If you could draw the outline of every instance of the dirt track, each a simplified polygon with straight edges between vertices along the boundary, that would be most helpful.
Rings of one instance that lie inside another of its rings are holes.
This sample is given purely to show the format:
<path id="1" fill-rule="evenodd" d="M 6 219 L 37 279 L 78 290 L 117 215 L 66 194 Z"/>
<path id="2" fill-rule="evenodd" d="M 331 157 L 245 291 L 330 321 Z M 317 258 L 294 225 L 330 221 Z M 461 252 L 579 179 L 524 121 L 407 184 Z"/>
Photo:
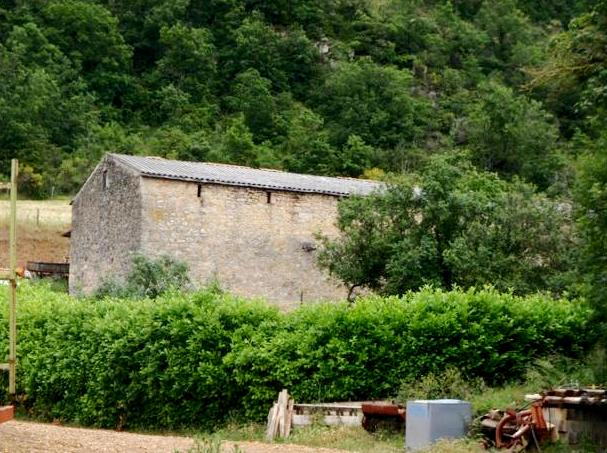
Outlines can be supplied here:
<path id="1" fill-rule="evenodd" d="M 0 453 L 172 453 L 178 451 L 185 452 L 195 444 L 191 438 L 172 436 L 146 435 L 112 431 L 62 427 L 53 425 L 18 421 L 10 421 L 0 425 Z M 243 453 L 283 452 L 288 453 L 339 453 L 339 450 L 321 449 L 293 445 L 279 444 L 265 444 L 257 442 L 239 442 L 238 445 Z M 226 445 L 225 451 L 228 453 L 232 451 L 231 445 Z"/>

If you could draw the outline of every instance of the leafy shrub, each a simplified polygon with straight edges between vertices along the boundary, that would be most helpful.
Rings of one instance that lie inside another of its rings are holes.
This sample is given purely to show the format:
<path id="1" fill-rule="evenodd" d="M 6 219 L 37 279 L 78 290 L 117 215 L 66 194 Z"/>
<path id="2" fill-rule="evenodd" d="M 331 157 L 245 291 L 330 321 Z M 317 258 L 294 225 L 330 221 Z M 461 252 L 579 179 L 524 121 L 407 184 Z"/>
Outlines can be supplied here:
<path id="1" fill-rule="evenodd" d="M 449 365 L 442 373 L 431 373 L 419 379 L 412 377 L 408 377 L 401 385 L 397 399 L 403 403 L 409 400 L 416 399 L 440 399 L 449 398 L 467 400 L 474 394 L 482 392 L 486 387 L 483 380 L 477 377 L 471 379 L 464 377 L 460 370 Z"/>
<path id="2" fill-rule="evenodd" d="M 519 381 L 514 381 L 498 387 L 488 387 L 479 382 L 477 378 L 471 380 L 463 377 L 459 370 L 447 371 L 443 374 L 426 376 L 417 381 L 409 379 L 404 381 L 398 398 L 402 401 L 412 398 L 423 398 L 442 394 L 460 398 L 465 394 L 465 399 L 471 402 L 474 413 L 478 416 L 485 414 L 492 409 L 518 408 L 527 407 L 524 396 L 531 393 L 536 393 L 540 390 L 571 385 L 589 386 L 596 385 L 600 388 L 607 385 L 607 363 L 605 359 L 605 348 L 598 347 L 582 357 L 575 359 L 561 355 L 553 355 L 537 359 L 531 362 Z M 441 384 L 447 388 L 446 392 L 440 389 Z"/>
<path id="3" fill-rule="evenodd" d="M 114 278 L 107 278 L 102 280 L 100 285 L 97 289 L 94 294 L 96 298 L 100 299 L 108 297 L 128 297 L 126 286 L 123 282 L 121 282 Z M 81 292 L 77 292 L 78 295 Z"/>
<path id="4" fill-rule="evenodd" d="M 243 302 L 228 296 L 220 297 L 213 293 L 182 294 L 171 291 L 155 300 L 114 299 L 94 300 L 74 299 L 33 287 L 20 287 L 19 340 L 19 373 L 20 391 L 27 395 L 25 403 L 31 414 L 45 418 L 68 420 L 87 425 L 110 427 L 182 427 L 195 425 L 207 427 L 227 417 L 232 409 L 238 407 L 242 389 L 235 386 L 231 374 L 222 364 L 223 357 L 230 351 L 232 337 L 237 331 L 250 330 L 263 321 L 277 316 L 277 311 L 261 302 Z M 0 331 L 2 343 L 6 336 Z"/>
<path id="5" fill-rule="evenodd" d="M 297 401 L 327 401 L 374 399 L 395 395 L 403 379 L 421 377 L 431 373 L 439 373 L 449 366 L 457 367 L 467 378 L 481 377 L 491 386 L 522 377 L 528 365 L 534 358 L 552 354 L 578 355 L 596 340 L 597 334 L 588 318 L 590 311 L 579 303 L 553 300 L 546 296 L 538 295 L 523 298 L 490 290 L 448 291 L 425 289 L 417 293 L 409 293 L 402 297 L 372 297 L 359 301 L 351 307 L 346 304 L 329 304 L 304 307 L 283 317 L 281 326 L 262 324 L 252 338 L 234 339 L 234 347 L 225 359 L 226 364 L 235 370 L 248 370 L 234 374 L 239 385 L 248 389 L 243 406 L 250 416 L 261 417 L 265 402 L 272 400 L 281 387 L 289 389 Z"/>
<path id="6" fill-rule="evenodd" d="M 156 299 L 75 299 L 40 285 L 23 284 L 19 288 L 18 392 L 31 416 L 104 427 L 157 428 L 210 427 L 232 418 L 263 419 L 278 391 L 285 387 L 301 402 L 347 400 L 393 397 L 403 379 L 414 378 L 456 367 L 467 378 L 481 378 L 494 385 L 522 375 L 530 362 L 549 353 L 575 357 L 593 344 L 598 335 L 590 318 L 592 312 L 581 303 L 536 296 L 522 298 L 489 290 L 444 292 L 428 289 L 399 298 L 369 297 L 351 306 L 346 303 L 309 305 L 285 314 L 261 301 L 248 301 L 214 291 L 190 293 L 167 292 Z M 7 349 L 6 311 L 0 312 L 0 349 Z"/>
<path id="7" fill-rule="evenodd" d="M 365 287 L 386 295 L 398 295 L 430 284 L 447 289 L 477 287 L 490 284 L 502 291 L 515 291 L 519 296 L 544 291 L 562 294 L 571 276 L 571 253 L 575 236 L 570 217 L 558 202 L 536 192 L 535 188 L 520 181 L 506 182 L 495 174 L 479 171 L 469 162 L 467 153 L 431 156 L 421 174 L 394 179 L 385 190 L 363 197 L 353 197 L 343 200 L 338 207 L 338 225 L 342 234 L 335 238 L 321 237 L 322 246 L 318 256 L 320 265 L 351 288 Z"/>
<path id="8" fill-rule="evenodd" d="M 170 290 L 186 290 L 190 285 L 190 280 L 188 276 L 188 268 L 187 264 L 165 255 L 155 258 L 150 258 L 143 255 L 135 255 L 132 260 L 132 267 L 126 279 L 126 283 L 122 283 L 112 279 L 104 281 L 95 294 L 99 299 L 107 296 L 122 297 L 148 297 L 154 299 Z"/>
<path id="9" fill-rule="evenodd" d="M 127 285 L 132 295 L 140 297 L 146 297 L 155 298 L 171 289 L 178 290 L 186 288 L 190 283 L 188 275 L 188 268 L 186 264 L 168 256 L 162 256 L 156 259 L 148 258 L 142 255 L 136 255 L 133 259 L 133 267 L 127 278 Z"/>
<path id="10" fill-rule="evenodd" d="M 594 385 L 602 387 L 607 385 L 607 352 L 604 347 L 596 347 L 587 355 L 581 360 L 573 360 L 567 357 L 553 356 L 538 359 L 529 367 L 525 375 L 526 381 L 534 384 L 536 388 L 547 388 L 557 386 L 561 386 Z"/>

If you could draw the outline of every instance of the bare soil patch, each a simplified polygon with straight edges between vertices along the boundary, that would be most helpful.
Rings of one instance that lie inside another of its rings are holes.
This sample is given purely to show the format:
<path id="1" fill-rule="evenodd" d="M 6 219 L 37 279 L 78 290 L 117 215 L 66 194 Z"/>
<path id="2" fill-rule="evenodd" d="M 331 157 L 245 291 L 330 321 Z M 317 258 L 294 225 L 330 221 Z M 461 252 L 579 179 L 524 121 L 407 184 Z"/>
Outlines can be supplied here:
<path id="1" fill-rule="evenodd" d="M 69 239 L 62 236 L 71 226 L 71 207 L 68 200 L 54 201 L 41 201 L 19 200 L 17 207 L 17 248 L 18 266 L 24 266 L 27 261 L 64 262 L 68 256 L 70 244 Z M 10 205 L 8 201 L 0 200 L 0 267 L 8 267 L 8 232 Z"/>
<path id="2" fill-rule="evenodd" d="M 18 421 L 11 421 L 0 425 L 0 453 L 172 453 L 178 451 L 185 452 L 194 446 L 194 439 L 185 437 L 137 434 L 133 433 L 66 427 L 46 424 Z M 283 452 L 288 453 L 339 453 L 339 450 L 316 448 L 285 444 L 266 444 L 259 442 L 237 442 L 239 448 L 245 453 Z M 226 442 L 225 447 L 226 453 L 232 451 L 232 444 Z"/>

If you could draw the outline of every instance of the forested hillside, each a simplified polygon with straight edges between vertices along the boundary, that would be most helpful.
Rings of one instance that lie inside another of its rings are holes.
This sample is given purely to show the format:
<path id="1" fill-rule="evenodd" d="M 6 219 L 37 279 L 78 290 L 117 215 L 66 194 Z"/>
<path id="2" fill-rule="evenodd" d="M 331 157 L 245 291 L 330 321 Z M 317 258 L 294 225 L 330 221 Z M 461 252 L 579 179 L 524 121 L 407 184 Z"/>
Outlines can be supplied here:
<path id="1" fill-rule="evenodd" d="M 594 293 L 600 303 L 607 275 L 607 152 L 607 118 L 607 1 L 603 0 L 273 0 L 0 0 L 0 173 L 6 177 L 11 156 L 22 160 L 21 191 L 35 197 L 74 193 L 104 152 L 137 153 L 187 160 L 216 161 L 307 173 L 388 179 L 431 169 L 425 176 L 405 182 L 404 188 L 425 181 L 424 196 L 403 201 L 403 190 L 380 202 L 343 210 L 340 223 L 351 243 L 329 246 L 324 265 L 349 284 L 399 292 L 427 283 L 469 286 L 487 282 L 524 293 L 542 289 Z M 421 229 L 410 208 L 425 213 Z M 368 211 L 370 223 L 359 218 Z"/>
<path id="2" fill-rule="evenodd" d="M 157 155 L 180 159 L 218 161 L 320 174 L 376 177 L 384 172 L 401 172 L 418 168 L 429 155 L 465 147 L 476 166 L 510 177 L 517 176 L 560 194 L 569 191 L 571 158 L 592 145 L 602 126 L 588 119 L 606 94 L 600 78 L 588 85 L 577 83 L 593 74 L 582 62 L 562 63 L 569 53 L 580 50 L 579 58 L 592 58 L 598 75 L 605 67 L 582 47 L 595 45 L 604 54 L 601 11 L 588 15 L 597 2 L 590 1 L 440 0 L 50 0 L 0 0 L 0 170 L 6 174 L 8 158 L 17 157 L 23 162 L 23 190 L 35 196 L 74 192 L 100 157 L 108 151 Z"/>
<path id="3" fill-rule="evenodd" d="M 30 417 L 114 428 L 179 429 L 243 419 L 263 419 L 279 389 L 289 389 L 298 401 L 359 401 L 392 397 L 400 384 L 435 382 L 445 393 L 439 373 L 455 370 L 471 382 L 519 382 L 536 359 L 549 355 L 546 363 L 562 364 L 568 377 L 550 378 L 549 368 L 536 368 L 548 381 L 605 385 L 605 352 L 599 348 L 597 374 L 570 374 L 576 358 L 607 341 L 607 0 L 0 0 L 0 180 L 8 178 L 10 158 L 20 158 L 20 193 L 32 199 L 74 194 L 105 152 L 154 155 L 177 159 L 222 162 L 314 174 L 372 178 L 386 181 L 385 191 L 340 200 L 337 224 L 342 234 L 335 238 L 318 236 L 318 264 L 349 286 L 351 302 L 361 287 L 377 294 L 348 303 L 306 304 L 286 315 L 260 301 L 243 301 L 221 291 L 221 281 L 214 281 L 210 289 L 190 293 L 186 267 L 175 261 L 139 256 L 129 274 L 107 280 L 95 302 L 58 293 L 45 284 L 20 284 L 18 387 L 17 400 Z M 6 313 L 0 309 L 0 350 L 8 350 Z"/>

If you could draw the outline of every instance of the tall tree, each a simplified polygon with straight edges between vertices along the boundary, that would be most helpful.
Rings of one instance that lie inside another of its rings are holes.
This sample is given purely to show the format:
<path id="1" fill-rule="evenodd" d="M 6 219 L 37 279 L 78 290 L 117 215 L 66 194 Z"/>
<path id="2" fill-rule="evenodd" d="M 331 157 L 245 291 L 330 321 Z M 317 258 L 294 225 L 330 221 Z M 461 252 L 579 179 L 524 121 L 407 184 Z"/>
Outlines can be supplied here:
<path id="1" fill-rule="evenodd" d="M 214 80 L 216 71 L 216 58 L 215 47 L 212 43 L 211 33 L 207 29 L 187 27 L 181 23 L 170 27 L 163 27 L 160 31 L 160 43 L 162 47 L 162 56 L 157 63 L 157 70 L 161 80 L 169 82 L 179 89 L 189 94 L 194 102 L 204 100 L 210 93 L 210 89 Z"/>
<path id="2" fill-rule="evenodd" d="M 607 112 L 607 57 L 605 50 L 607 43 L 607 1 L 598 1 L 592 12 L 583 15 L 573 20 L 569 29 L 556 37 L 552 55 L 548 64 L 536 72 L 535 86 L 547 86 L 558 90 L 561 86 L 575 87 L 579 95 L 575 110 L 579 130 L 572 144 L 572 148 L 580 153 L 578 164 L 578 177 L 575 194 L 578 222 L 582 241 L 580 269 L 586 295 L 596 304 L 603 319 L 607 319 L 607 296 L 604 291 L 607 280 L 607 177 L 607 122 L 604 117 Z"/>
<path id="3" fill-rule="evenodd" d="M 544 188 L 548 187 L 552 182 L 559 165 L 556 153 L 558 132 L 554 119 L 543 109 L 540 103 L 514 93 L 513 90 L 496 83 L 481 84 L 480 100 L 469 107 L 468 117 L 463 126 L 468 145 L 472 150 L 472 158 L 481 168 L 491 171 L 495 171 L 507 177 L 520 176 Z"/>
<path id="4" fill-rule="evenodd" d="M 57 46 L 78 68 L 81 74 L 96 94 L 106 102 L 115 102 L 120 105 L 119 97 L 126 90 L 129 83 L 131 49 L 125 42 L 118 29 L 118 20 L 103 6 L 91 2 L 76 0 L 50 2 L 41 12 L 45 33 L 49 41 Z"/>
<path id="5" fill-rule="evenodd" d="M 319 110 L 326 119 L 326 123 L 331 135 L 331 142 L 339 146 L 345 144 L 351 135 L 355 134 L 362 138 L 367 144 L 378 147 L 393 148 L 402 142 L 412 142 L 423 139 L 431 119 L 431 102 L 423 96 L 413 94 L 413 77 L 409 71 L 377 65 L 368 59 L 362 59 L 351 63 L 341 62 L 332 72 L 319 89 L 317 102 Z"/>
<path id="6" fill-rule="evenodd" d="M 357 197 L 340 202 L 338 224 L 342 234 L 338 240 L 324 239 L 324 247 L 320 255 L 320 264 L 352 287 L 363 286 L 388 294 L 399 294 L 429 284 L 440 287 L 493 285 L 502 291 L 511 290 L 522 294 L 540 290 L 559 292 L 563 290 L 570 257 L 568 253 L 573 234 L 566 209 L 534 191 L 532 187 L 520 182 L 508 183 L 493 174 L 476 170 L 459 156 L 449 157 L 432 158 L 422 175 L 406 178 L 369 197 Z"/>

